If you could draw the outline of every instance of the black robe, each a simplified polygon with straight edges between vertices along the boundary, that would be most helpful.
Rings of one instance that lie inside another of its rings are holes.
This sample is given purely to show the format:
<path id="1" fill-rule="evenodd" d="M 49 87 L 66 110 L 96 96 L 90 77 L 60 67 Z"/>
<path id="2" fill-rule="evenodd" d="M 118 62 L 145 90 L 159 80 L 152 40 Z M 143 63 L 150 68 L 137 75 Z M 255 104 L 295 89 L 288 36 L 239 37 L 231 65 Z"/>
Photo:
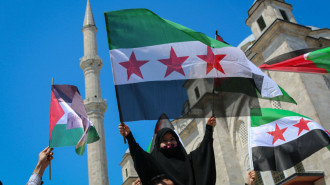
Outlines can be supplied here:
<path id="1" fill-rule="evenodd" d="M 148 185 L 151 178 L 160 174 L 165 174 L 173 181 L 175 185 L 214 185 L 216 180 L 216 174 L 214 153 L 213 146 L 213 127 L 208 125 L 207 124 L 205 134 L 203 140 L 198 148 L 187 155 L 187 154 L 178 137 L 172 129 L 165 128 L 158 131 L 155 143 L 155 147 L 151 155 L 142 150 L 140 146 L 135 141 L 131 133 L 127 137 L 131 154 L 133 159 L 135 168 L 144 185 Z M 161 138 L 170 131 L 177 141 L 177 147 L 170 149 L 160 149 Z"/>

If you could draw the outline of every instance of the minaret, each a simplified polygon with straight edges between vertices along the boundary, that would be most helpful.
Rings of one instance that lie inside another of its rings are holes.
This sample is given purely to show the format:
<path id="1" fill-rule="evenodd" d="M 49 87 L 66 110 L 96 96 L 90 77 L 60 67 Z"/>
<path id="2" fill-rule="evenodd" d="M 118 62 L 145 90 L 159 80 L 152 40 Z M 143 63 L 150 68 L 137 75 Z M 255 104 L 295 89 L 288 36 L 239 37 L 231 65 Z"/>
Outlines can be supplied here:
<path id="1" fill-rule="evenodd" d="M 97 29 L 95 25 L 93 15 L 91 9 L 90 2 L 91 1 L 87 0 L 87 4 L 83 26 L 82 30 L 84 38 L 84 56 L 80 60 L 80 66 L 84 72 L 85 82 L 85 97 L 84 104 L 89 117 L 92 122 L 95 126 L 100 137 L 100 140 L 91 144 L 88 144 L 87 148 L 88 156 L 88 165 L 89 185 L 109 185 L 108 174 L 106 152 L 105 144 L 104 125 L 104 114 L 107 108 L 106 101 L 101 97 L 100 78 L 100 71 L 102 67 L 102 59 L 98 56 L 97 49 L 96 35 Z"/>

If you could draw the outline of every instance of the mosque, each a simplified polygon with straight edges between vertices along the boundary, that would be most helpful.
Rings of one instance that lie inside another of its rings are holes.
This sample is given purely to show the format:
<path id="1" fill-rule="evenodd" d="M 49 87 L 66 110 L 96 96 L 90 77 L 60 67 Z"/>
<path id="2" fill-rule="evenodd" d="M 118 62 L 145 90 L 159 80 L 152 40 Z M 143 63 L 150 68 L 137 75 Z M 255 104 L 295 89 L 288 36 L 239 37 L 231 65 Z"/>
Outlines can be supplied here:
<path id="1" fill-rule="evenodd" d="M 285 0 L 256 0 L 248 11 L 248 16 L 245 24 L 251 28 L 252 34 L 247 37 L 237 46 L 244 51 L 249 60 L 258 66 L 266 62 L 277 61 L 290 58 L 321 48 L 330 47 L 330 31 L 327 27 L 322 29 L 311 26 L 306 26 L 298 24 L 292 12 L 293 6 L 285 2 Z M 285 72 L 267 72 L 265 73 L 269 76 L 289 93 L 296 101 L 298 105 L 276 101 L 264 100 L 259 100 L 261 107 L 275 108 L 289 110 L 308 116 L 329 130 L 330 128 L 330 114 L 327 113 L 330 108 L 330 75 L 293 73 Z M 217 181 L 216 185 L 222 185 L 226 184 L 235 185 L 239 185 L 244 184 L 244 177 L 246 173 L 250 168 L 248 149 L 248 134 L 247 125 L 249 117 L 244 116 L 236 117 L 218 119 L 214 135 L 214 149 L 216 159 Z M 330 153 L 328 149 L 324 148 L 303 161 L 294 167 L 284 171 L 276 171 L 258 172 L 258 181 L 254 184 L 265 184 L 269 185 L 276 184 L 330 184 L 330 164 L 325 161 L 330 161 Z M 179 133 L 188 153 L 198 147 L 204 135 L 206 119 L 177 119 L 172 122 L 177 132 Z M 212 83 L 196 80 L 185 84 L 188 92 L 189 101 L 184 110 L 188 111 L 193 107 L 203 107 L 198 111 L 206 117 L 211 117 L 211 103 L 208 104 L 203 101 L 212 91 Z M 124 154 L 120 164 L 122 168 L 123 185 L 130 185 L 137 177 L 129 151 Z"/>
<path id="2" fill-rule="evenodd" d="M 251 28 L 252 34 L 242 41 L 238 46 L 254 64 L 258 66 L 266 62 L 276 62 L 309 52 L 318 49 L 330 46 L 330 29 L 299 25 L 292 13 L 293 6 L 282 0 L 256 0 L 248 10 L 248 14 L 245 24 Z M 84 40 L 84 55 L 81 59 L 80 65 L 84 72 L 85 77 L 86 97 L 84 101 L 89 116 L 96 127 L 101 138 L 100 142 L 89 144 L 88 151 L 89 184 L 109 184 L 106 159 L 103 121 L 104 113 L 107 107 L 106 103 L 101 96 L 99 75 L 102 67 L 102 61 L 97 53 L 96 38 L 96 27 L 88 0 L 83 28 Z M 299 106 L 294 104 L 270 100 L 258 100 L 261 107 L 290 110 L 311 118 L 322 125 L 325 129 L 330 130 L 330 81 L 330 75 L 283 72 L 271 72 L 264 72 L 289 93 L 296 101 Z M 217 175 L 217 185 L 243 185 L 246 172 L 250 169 L 248 147 L 248 132 L 247 125 L 250 121 L 248 116 L 218 118 L 214 134 L 214 147 Z M 272 185 L 277 184 L 310 184 L 321 185 L 330 184 L 330 151 L 324 148 L 286 171 L 275 171 L 257 172 L 258 178 L 256 184 Z M 183 107 L 183 112 L 188 114 L 192 112 L 202 115 L 201 117 L 210 117 L 212 113 L 212 106 L 209 100 L 212 93 L 212 83 L 206 80 L 191 80 L 184 84 L 187 91 L 189 100 Z M 171 121 L 179 134 L 188 153 L 197 148 L 202 140 L 205 131 L 206 119 L 185 119 L 181 118 Z M 127 150 L 120 163 L 122 170 L 123 185 L 130 185 L 137 177 L 129 151 Z"/>

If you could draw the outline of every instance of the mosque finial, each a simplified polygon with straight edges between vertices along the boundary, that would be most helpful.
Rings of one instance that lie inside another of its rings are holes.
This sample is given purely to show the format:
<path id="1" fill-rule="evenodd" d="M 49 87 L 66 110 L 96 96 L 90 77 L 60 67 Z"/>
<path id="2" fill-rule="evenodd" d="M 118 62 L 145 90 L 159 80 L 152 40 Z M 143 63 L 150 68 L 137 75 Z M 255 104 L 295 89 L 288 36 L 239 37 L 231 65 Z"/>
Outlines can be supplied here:
<path id="1" fill-rule="evenodd" d="M 90 1 L 91 0 L 87 0 L 87 4 L 86 9 L 84 21 L 83 25 L 84 27 L 90 25 L 88 26 L 93 25 L 95 26 L 94 20 L 91 8 Z"/>

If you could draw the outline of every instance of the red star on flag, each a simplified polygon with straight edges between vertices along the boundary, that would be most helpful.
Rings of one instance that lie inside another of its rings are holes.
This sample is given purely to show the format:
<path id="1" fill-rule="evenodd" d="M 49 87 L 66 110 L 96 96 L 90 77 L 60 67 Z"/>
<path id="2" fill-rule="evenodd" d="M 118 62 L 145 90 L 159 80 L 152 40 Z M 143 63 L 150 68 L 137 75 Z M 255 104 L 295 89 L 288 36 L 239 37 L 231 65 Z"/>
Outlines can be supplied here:
<path id="1" fill-rule="evenodd" d="M 213 68 L 217 68 L 216 69 L 224 74 L 226 74 L 225 73 L 221 65 L 220 66 L 220 61 L 227 55 L 214 55 L 213 51 L 212 51 L 211 47 L 207 46 L 207 55 L 196 55 L 200 58 L 206 62 L 207 62 L 207 70 L 206 74 L 208 74 Z"/>
<path id="2" fill-rule="evenodd" d="M 283 133 L 285 132 L 287 128 L 280 129 L 276 123 L 276 126 L 275 131 L 270 132 L 266 132 L 269 134 L 273 136 L 273 141 L 272 145 L 273 144 L 279 139 L 283 140 L 284 142 L 285 140 L 284 136 L 283 138 Z"/>
<path id="3" fill-rule="evenodd" d="M 305 120 L 302 118 L 301 118 L 299 123 L 298 123 L 294 125 L 292 125 L 298 128 L 299 128 L 298 135 L 299 136 L 302 131 L 305 130 L 309 131 L 309 126 L 308 128 L 307 124 L 312 121 Z"/>
<path id="4" fill-rule="evenodd" d="M 167 68 L 166 73 L 164 78 L 165 78 L 169 75 L 174 71 L 176 71 L 181 74 L 185 76 L 185 74 L 183 70 L 181 65 L 184 63 L 189 56 L 177 57 L 177 56 L 174 50 L 171 45 L 170 58 L 168 59 L 159 59 L 160 62 L 167 66 Z"/>
<path id="5" fill-rule="evenodd" d="M 138 61 L 135 56 L 134 51 L 133 51 L 130 57 L 129 61 L 118 63 L 127 69 L 127 76 L 128 76 L 127 80 L 129 80 L 130 76 L 134 73 L 135 74 L 143 79 L 143 78 L 140 68 L 141 66 L 148 62 L 148 60 L 142 61 Z"/>

